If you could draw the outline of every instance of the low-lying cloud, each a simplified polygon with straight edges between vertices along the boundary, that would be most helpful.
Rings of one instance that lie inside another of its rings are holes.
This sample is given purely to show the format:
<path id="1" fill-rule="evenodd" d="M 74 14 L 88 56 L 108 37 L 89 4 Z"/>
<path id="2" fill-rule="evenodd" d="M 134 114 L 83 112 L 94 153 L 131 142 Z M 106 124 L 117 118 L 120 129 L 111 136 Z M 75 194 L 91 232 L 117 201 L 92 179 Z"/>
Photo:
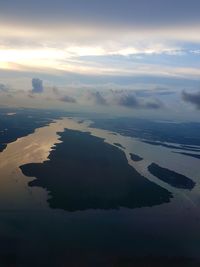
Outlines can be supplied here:
<path id="1" fill-rule="evenodd" d="M 200 109 L 200 91 L 199 91 L 195 93 L 190 93 L 183 91 L 182 94 L 182 99 L 186 102 L 193 104 L 198 109 Z"/>
<path id="2" fill-rule="evenodd" d="M 43 81 L 37 78 L 32 78 L 32 89 L 29 97 L 33 98 L 37 98 L 37 94 L 42 94 L 44 98 L 48 96 L 48 100 L 53 100 L 62 102 L 66 103 L 91 105 L 108 106 L 115 106 L 124 107 L 130 109 L 150 109 L 154 110 L 159 109 L 164 107 L 163 102 L 158 98 L 156 96 L 157 91 L 162 93 L 168 91 L 163 89 L 157 90 L 142 90 L 142 94 L 140 95 L 138 90 L 124 89 L 116 90 L 110 89 L 112 90 L 96 90 L 88 89 L 84 90 L 79 94 L 75 94 L 75 92 L 67 90 L 67 88 L 63 88 L 51 87 L 44 92 Z"/>
<path id="3" fill-rule="evenodd" d="M 164 105 L 162 101 L 158 99 L 150 97 L 140 97 L 136 95 L 134 91 L 128 90 L 109 90 L 111 91 L 103 92 L 98 92 L 100 91 L 92 92 L 87 92 L 87 96 L 86 100 L 92 103 L 92 104 L 103 105 L 115 105 L 125 107 L 131 109 L 159 109 L 163 107 L 164 107 Z"/>
<path id="4" fill-rule="evenodd" d="M 70 103 L 76 103 L 76 99 L 72 97 L 66 95 L 59 98 L 59 100 L 63 102 Z"/>
<path id="5" fill-rule="evenodd" d="M 107 105 L 107 101 L 105 97 L 98 91 L 94 92 L 89 92 L 88 95 L 88 100 L 93 102 L 94 104 L 101 105 Z"/>
<path id="6" fill-rule="evenodd" d="M 33 78 L 32 81 L 32 88 L 31 92 L 34 93 L 43 93 L 44 89 L 43 85 L 43 81 L 42 80 L 37 78 Z"/>
<path id="7" fill-rule="evenodd" d="M 119 91 L 121 92 L 117 92 L 115 98 L 116 104 L 129 108 L 136 109 L 159 109 L 163 107 L 164 105 L 160 100 L 156 99 L 151 99 L 146 100 L 146 98 L 142 98 L 137 96 L 134 91 Z"/>
<path id="8" fill-rule="evenodd" d="M 131 108 L 137 108 L 141 105 L 140 104 L 137 97 L 133 94 L 123 94 L 119 97 L 118 102 L 118 104 L 122 106 L 125 106 Z"/>

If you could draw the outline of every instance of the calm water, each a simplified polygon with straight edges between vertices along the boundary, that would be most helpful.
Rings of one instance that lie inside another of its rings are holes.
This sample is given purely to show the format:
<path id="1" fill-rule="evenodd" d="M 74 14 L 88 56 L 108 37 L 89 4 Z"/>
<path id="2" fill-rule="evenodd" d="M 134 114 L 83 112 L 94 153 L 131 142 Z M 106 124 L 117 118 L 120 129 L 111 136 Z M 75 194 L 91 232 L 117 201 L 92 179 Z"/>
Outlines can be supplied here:
<path id="1" fill-rule="evenodd" d="M 200 175 L 199 160 L 181 155 L 172 153 L 171 149 L 145 144 L 136 139 L 114 134 L 104 130 L 89 128 L 90 120 L 79 123 L 79 119 L 75 120 L 65 118 L 51 124 L 47 127 L 37 129 L 33 134 L 19 139 L 15 143 L 10 143 L 0 155 L 0 259 L 2 266 L 119 266 L 119 261 L 124 267 L 127 259 L 143 256 L 162 257 L 189 257 L 196 258 L 200 257 Z M 101 210 L 90 210 L 72 213 L 61 210 L 53 210 L 49 208 L 47 203 L 48 193 L 44 189 L 27 186 L 30 179 L 21 173 L 19 166 L 34 162 L 42 162 L 47 159 L 52 146 L 59 142 L 57 132 L 62 132 L 66 128 L 91 132 L 92 135 L 105 138 L 105 142 L 112 144 L 118 143 L 123 146 L 129 163 L 143 175 L 173 193 L 174 197 L 170 203 L 148 208 L 134 209 L 124 209 L 107 211 Z M 190 177 L 196 182 L 196 186 L 192 191 L 176 189 L 164 183 L 148 173 L 147 166 L 153 162 Z M 129 158 L 132 151 L 145 159 L 140 162 L 134 162 Z"/>

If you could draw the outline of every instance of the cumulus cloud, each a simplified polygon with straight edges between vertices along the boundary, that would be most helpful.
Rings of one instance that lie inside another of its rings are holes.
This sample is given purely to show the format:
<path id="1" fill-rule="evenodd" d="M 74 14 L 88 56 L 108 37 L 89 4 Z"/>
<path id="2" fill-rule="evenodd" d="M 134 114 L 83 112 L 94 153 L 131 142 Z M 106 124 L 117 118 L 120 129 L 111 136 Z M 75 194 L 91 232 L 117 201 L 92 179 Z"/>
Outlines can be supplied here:
<path id="1" fill-rule="evenodd" d="M 88 100 L 93 102 L 95 104 L 102 105 L 106 105 L 107 103 L 106 98 L 98 91 L 94 92 L 89 92 L 88 95 Z"/>
<path id="2" fill-rule="evenodd" d="M 0 83 L 0 92 L 8 92 L 9 90 L 8 86 L 2 83 Z"/>
<path id="3" fill-rule="evenodd" d="M 66 96 L 61 96 L 63 97 L 59 98 L 60 101 L 68 103 L 76 103 L 76 99 L 72 97 L 65 95 Z"/>
<path id="4" fill-rule="evenodd" d="M 163 107 L 164 107 L 164 105 L 162 101 L 158 99 L 151 97 L 138 97 L 133 90 L 114 90 L 112 89 L 106 92 L 104 91 L 102 92 L 98 91 L 92 92 L 91 91 L 87 92 L 86 96 L 86 100 L 88 103 L 88 101 L 92 103 L 92 104 L 103 105 L 113 105 L 122 106 L 131 109 L 159 109 Z"/>
<path id="5" fill-rule="evenodd" d="M 79 91 L 79 94 L 74 94 L 74 90 L 69 91 L 68 88 L 59 88 L 54 86 L 48 88 L 50 89 L 45 91 L 42 95 L 43 98 L 46 97 L 45 99 L 53 101 L 59 101 L 65 103 L 75 103 L 80 104 L 87 105 L 112 106 L 112 105 L 117 106 L 125 107 L 131 109 L 154 109 L 154 110 L 162 108 L 165 106 L 161 100 L 157 99 L 157 92 L 163 94 L 161 93 L 167 94 L 167 89 L 154 89 L 150 90 L 146 89 L 141 90 L 141 95 L 138 90 L 128 89 L 108 89 L 97 87 L 96 91 L 91 88 L 85 88 L 85 90 Z M 29 93 L 28 97 L 33 98 L 37 98 L 37 93 L 41 93 L 44 91 L 43 87 L 42 80 L 34 78 L 32 81 L 33 83 L 33 90 Z"/>
<path id="6" fill-rule="evenodd" d="M 121 91 L 120 93 L 118 92 L 116 97 L 117 103 L 118 105 L 123 106 L 129 108 L 133 108 L 140 109 L 138 108 L 145 109 L 158 109 L 163 107 L 164 106 L 162 102 L 160 100 L 156 99 L 152 99 L 145 101 L 144 98 L 140 98 L 136 96 L 134 92 L 130 91 L 131 92 L 127 91 L 125 92 Z"/>
<path id="7" fill-rule="evenodd" d="M 42 80 L 37 78 L 33 78 L 32 81 L 32 91 L 30 92 L 35 93 L 43 93 L 44 89 L 43 85 L 43 81 Z"/>
<path id="8" fill-rule="evenodd" d="M 131 108 L 137 108 L 141 105 L 140 104 L 138 100 L 134 94 L 123 94 L 119 97 L 118 102 L 118 104 L 124 106 Z"/>
<path id="9" fill-rule="evenodd" d="M 195 93 L 190 93 L 183 91 L 182 94 L 182 99 L 186 102 L 190 103 L 196 106 L 197 109 L 200 109 L 200 91 L 199 91 Z"/>

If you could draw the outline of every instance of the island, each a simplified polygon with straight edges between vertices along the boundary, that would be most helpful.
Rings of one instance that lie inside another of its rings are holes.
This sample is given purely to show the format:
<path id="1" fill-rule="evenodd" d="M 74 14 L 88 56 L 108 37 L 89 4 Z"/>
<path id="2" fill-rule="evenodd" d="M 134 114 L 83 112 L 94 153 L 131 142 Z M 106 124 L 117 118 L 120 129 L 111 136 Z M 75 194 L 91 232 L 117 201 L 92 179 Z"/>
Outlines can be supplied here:
<path id="1" fill-rule="evenodd" d="M 119 147 L 123 149 L 124 149 L 126 148 L 119 143 L 114 143 L 114 145 Z"/>
<path id="2" fill-rule="evenodd" d="M 59 134 L 61 143 L 56 144 L 51 152 L 47 160 L 42 163 L 32 163 L 24 165 L 20 167 L 24 175 L 31 177 L 37 177 L 33 181 L 29 182 L 29 186 L 35 186 L 45 188 L 49 193 L 49 197 L 48 201 L 51 208 L 62 209 L 69 211 L 74 211 L 92 209 L 118 209 L 122 207 L 131 208 L 129 209 L 158 205 L 169 202 L 173 195 L 169 191 L 150 181 L 138 173 L 134 168 L 129 165 L 125 154 L 123 151 L 112 145 L 104 142 L 104 139 L 93 136 L 89 133 L 76 130 L 67 129 Z"/>
<path id="3" fill-rule="evenodd" d="M 179 188 L 191 190 L 194 188 L 195 184 L 193 180 L 181 174 L 175 172 L 166 168 L 161 167 L 155 163 L 153 163 L 147 167 L 150 173 L 158 178 L 164 182 L 174 187 Z"/>
<path id="4" fill-rule="evenodd" d="M 130 154 L 131 160 L 135 161 L 136 162 L 142 161 L 143 159 L 143 158 L 135 154 L 131 153 Z"/>

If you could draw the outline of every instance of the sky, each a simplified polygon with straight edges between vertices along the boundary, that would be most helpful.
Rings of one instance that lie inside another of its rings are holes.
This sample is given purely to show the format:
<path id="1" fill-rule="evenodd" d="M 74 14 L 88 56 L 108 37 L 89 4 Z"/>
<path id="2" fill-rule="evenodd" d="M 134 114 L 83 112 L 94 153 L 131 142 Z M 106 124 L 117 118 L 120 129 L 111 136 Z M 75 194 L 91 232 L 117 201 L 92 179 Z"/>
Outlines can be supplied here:
<path id="1" fill-rule="evenodd" d="M 182 116 L 189 114 L 198 118 L 199 102 L 194 100 L 200 91 L 200 1 L 196 0 L 153 0 L 149 1 L 145 0 L 75 0 L 71 1 L 65 0 L 36 0 L 32 1 L 24 0 L 0 0 L 0 89 L 1 95 L 0 103 L 11 105 L 40 105 L 46 100 L 46 106 L 68 105 L 72 109 L 74 105 L 85 106 L 92 104 L 110 110 L 110 105 L 115 110 L 131 114 L 142 110 L 159 114 L 165 114 L 167 107 Z"/>

